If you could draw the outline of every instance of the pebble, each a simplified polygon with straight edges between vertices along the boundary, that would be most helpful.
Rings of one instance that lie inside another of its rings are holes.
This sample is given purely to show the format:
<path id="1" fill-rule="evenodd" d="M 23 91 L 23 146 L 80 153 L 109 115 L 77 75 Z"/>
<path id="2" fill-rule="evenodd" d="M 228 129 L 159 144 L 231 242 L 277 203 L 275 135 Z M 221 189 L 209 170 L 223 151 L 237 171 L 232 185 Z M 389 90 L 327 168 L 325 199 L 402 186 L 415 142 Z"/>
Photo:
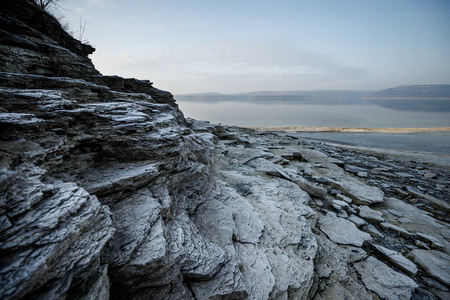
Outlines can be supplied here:
<path id="1" fill-rule="evenodd" d="M 349 204 L 352 203 L 352 199 L 342 194 L 337 194 L 336 197 L 337 198 L 340 200 L 344 201 Z"/>
<path id="2" fill-rule="evenodd" d="M 398 177 L 409 178 L 414 178 L 414 176 L 408 173 L 401 172 L 397 172 L 395 173 Z"/>
<path id="3" fill-rule="evenodd" d="M 415 245 L 420 248 L 427 249 L 425 250 L 430 250 L 430 247 L 425 243 L 419 240 L 415 240 Z"/>
<path id="4" fill-rule="evenodd" d="M 356 167 L 352 165 L 345 165 L 344 169 L 348 172 L 356 174 L 357 173 L 361 171 L 362 171 L 362 169 L 358 167 Z"/>
<path id="5" fill-rule="evenodd" d="M 317 177 L 319 178 L 314 178 L 315 181 L 319 183 L 327 184 L 328 182 L 328 180 L 323 177 Z"/>
<path id="6" fill-rule="evenodd" d="M 368 173 L 366 172 L 360 171 L 362 172 L 358 172 L 357 175 L 358 176 L 363 178 L 367 178 L 368 177 Z"/>
<path id="7" fill-rule="evenodd" d="M 335 209 L 340 210 L 348 210 L 349 208 L 349 207 L 348 203 L 340 200 L 333 200 L 332 203 L 332 205 Z"/>
<path id="8" fill-rule="evenodd" d="M 334 189 L 331 189 L 330 192 L 330 194 L 334 196 L 340 194 L 342 194 L 342 191 Z"/>
<path id="9" fill-rule="evenodd" d="M 435 179 L 437 178 L 437 174 L 436 173 L 428 172 L 429 173 L 425 173 L 423 177 L 427 179 Z"/>

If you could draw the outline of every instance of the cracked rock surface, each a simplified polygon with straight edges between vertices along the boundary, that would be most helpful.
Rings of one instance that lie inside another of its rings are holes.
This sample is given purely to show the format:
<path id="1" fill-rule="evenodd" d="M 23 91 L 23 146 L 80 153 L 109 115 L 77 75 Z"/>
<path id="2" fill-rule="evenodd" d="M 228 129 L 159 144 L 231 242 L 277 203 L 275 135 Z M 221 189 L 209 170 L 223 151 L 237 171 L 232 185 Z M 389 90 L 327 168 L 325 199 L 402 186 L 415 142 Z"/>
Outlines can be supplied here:
<path id="1" fill-rule="evenodd" d="M 184 118 L 170 93 L 156 89 L 150 81 L 100 75 L 87 56 L 96 49 L 77 41 L 64 32 L 56 20 L 27 0 L 4 0 L 0 17 L 0 299 L 398 299 L 450 299 L 448 274 L 450 247 L 448 170 L 438 166 L 301 139 L 291 135 L 259 132 Z"/>

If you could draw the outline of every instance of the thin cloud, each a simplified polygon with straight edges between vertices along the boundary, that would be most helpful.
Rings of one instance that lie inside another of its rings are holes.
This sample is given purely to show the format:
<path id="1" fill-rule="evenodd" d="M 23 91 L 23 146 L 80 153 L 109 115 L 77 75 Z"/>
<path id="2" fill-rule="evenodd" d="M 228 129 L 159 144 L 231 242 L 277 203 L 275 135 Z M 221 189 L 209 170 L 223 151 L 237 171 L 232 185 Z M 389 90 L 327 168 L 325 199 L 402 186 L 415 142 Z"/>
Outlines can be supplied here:
<path id="1" fill-rule="evenodd" d="M 87 0 L 87 3 L 91 5 L 103 6 L 104 4 L 104 0 Z"/>
<path id="2" fill-rule="evenodd" d="M 107 73 L 120 74 L 124 72 L 142 75 L 147 74 L 151 77 L 155 77 L 163 81 L 167 79 L 172 81 L 177 78 L 181 80 L 197 78 L 199 87 L 206 81 L 210 82 L 213 78 L 219 82 L 227 82 L 226 86 L 232 86 L 232 82 L 252 81 L 252 85 L 259 90 L 266 89 L 268 83 L 275 89 L 277 84 L 284 87 L 288 81 L 294 85 L 295 78 L 310 82 L 315 82 L 339 80 L 340 81 L 364 77 L 368 72 L 362 68 L 347 66 L 340 63 L 335 59 L 326 55 L 290 46 L 284 46 L 262 43 L 221 41 L 221 42 L 197 44 L 173 49 L 153 49 L 142 52 L 116 52 L 100 53 L 92 58 L 100 70 Z M 290 88 L 295 90 L 295 85 Z M 258 80 L 261 86 L 258 88 Z"/>

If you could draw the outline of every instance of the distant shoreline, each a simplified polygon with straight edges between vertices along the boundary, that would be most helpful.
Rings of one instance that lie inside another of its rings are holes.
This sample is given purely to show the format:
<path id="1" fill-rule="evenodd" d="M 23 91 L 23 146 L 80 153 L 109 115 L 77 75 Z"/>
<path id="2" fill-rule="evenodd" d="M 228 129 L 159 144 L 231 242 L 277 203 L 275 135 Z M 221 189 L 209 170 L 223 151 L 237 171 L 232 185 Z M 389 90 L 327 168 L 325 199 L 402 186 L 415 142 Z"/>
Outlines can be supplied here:
<path id="1" fill-rule="evenodd" d="M 402 133 L 425 132 L 431 132 L 450 131 L 450 127 L 443 127 L 421 128 L 374 128 L 352 127 L 306 127 L 284 126 L 240 126 L 242 127 L 259 131 L 268 131 L 291 132 L 335 132 L 364 133 L 369 132 L 392 133 Z"/>
<path id="2" fill-rule="evenodd" d="M 371 100 L 450 100 L 450 98 L 448 97 L 436 98 L 438 97 L 362 97 L 362 99 Z"/>

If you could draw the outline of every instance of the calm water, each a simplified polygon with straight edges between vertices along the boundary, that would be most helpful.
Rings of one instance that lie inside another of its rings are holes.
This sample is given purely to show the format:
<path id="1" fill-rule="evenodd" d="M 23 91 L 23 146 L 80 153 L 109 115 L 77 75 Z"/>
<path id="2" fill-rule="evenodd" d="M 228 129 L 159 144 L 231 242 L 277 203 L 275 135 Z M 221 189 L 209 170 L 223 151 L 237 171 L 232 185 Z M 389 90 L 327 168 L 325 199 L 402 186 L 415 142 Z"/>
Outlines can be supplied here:
<path id="1" fill-rule="evenodd" d="M 246 126 L 296 126 L 319 127 L 358 127 L 381 128 L 389 127 L 398 128 L 427 127 L 450 127 L 450 101 L 426 100 L 415 101 L 410 104 L 406 101 L 390 100 L 379 101 L 375 104 L 364 99 L 340 100 L 320 100 L 285 102 L 284 103 L 240 101 L 209 102 L 205 101 L 188 101 L 176 100 L 186 117 L 229 125 Z"/>
<path id="2" fill-rule="evenodd" d="M 425 152 L 446 154 L 450 154 L 450 132 L 426 132 L 404 133 L 379 133 L 375 132 L 363 133 L 320 132 L 300 132 L 296 133 L 289 133 L 289 135 L 316 140 L 325 141 L 354 146 L 405 151 L 414 152 Z"/>
<path id="3" fill-rule="evenodd" d="M 245 126 L 278 126 L 333 127 L 404 128 L 425 127 L 450 127 L 450 101 L 410 100 L 377 100 L 371 101 L 359 99 L 345 100 L 329 100 L 321 100 L 301 101 L 277 103 L 269 102 L 233 101 L 214 102 L 202 101 L 177 101 L 181 109 L 187 117 L 230 125 Z M 295 134 L 303 137 L 359 146 L 418 152 L 450 153 L 450 132 L 392 133 L 311 133 L 304 132 Z"/>

